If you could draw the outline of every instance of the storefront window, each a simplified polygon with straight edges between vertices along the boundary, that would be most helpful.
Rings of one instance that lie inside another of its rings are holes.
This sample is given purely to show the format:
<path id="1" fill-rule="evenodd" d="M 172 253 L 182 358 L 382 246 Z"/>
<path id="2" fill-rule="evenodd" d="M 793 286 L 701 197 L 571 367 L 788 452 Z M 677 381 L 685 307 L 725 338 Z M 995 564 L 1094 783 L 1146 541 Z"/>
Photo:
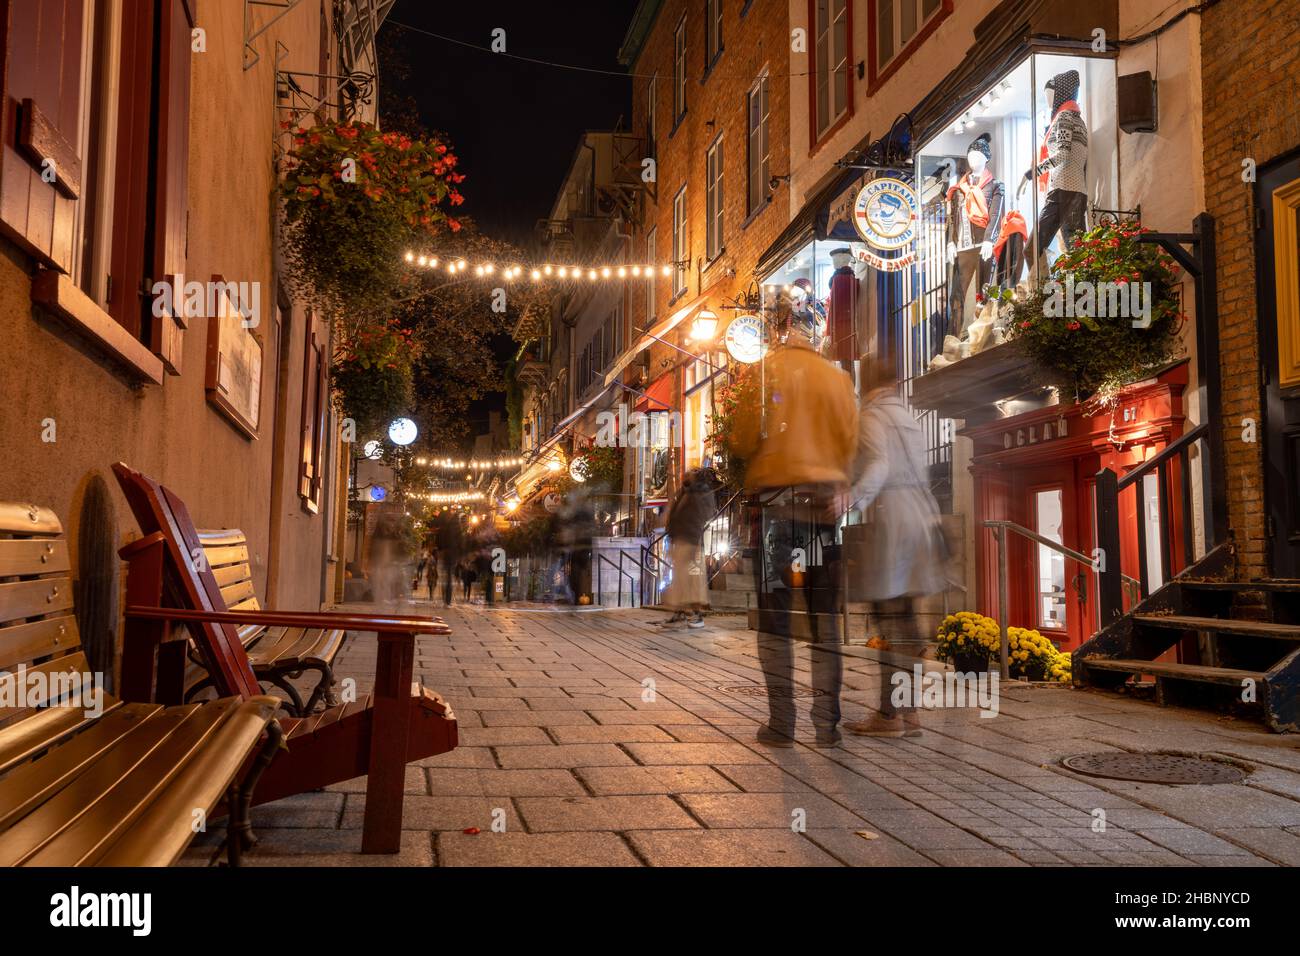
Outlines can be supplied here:
<path id="1" fill-rule="evenodd" d="M 1073 236 L 1089 226 L 1099 211 L 1115 209 L 1117 174 L 1114 60 L 1058 54 L 1035 54 L 993 83 L 961 112 L 949 127 L 920 146 L 916 170 L 921 218 L 917 248 L 922 332 L 913 363 L 937 369 L 1005 342 L 1006 309 L 999 309 L 988 292 L 1045 281 L 1047 268 Z"/>
<path id="2" fill-rule="evenodd" d="M 1159 473 L 1144 475 L 1139 506 L 1145 509 L 1144 520 L 1145 546 L 1148 581 L 1148 593 L 1153 593 L 1164 585 L 1162 556 L 1163 552 L 1162 543 L 1164 532 L 1160 521 Z"/>
<path id="3" fill-rule="evenodd" d="M 1066 629 L 1065 562 L 1065 555 L 1039 542 L 1037 549 L 1038 609 L 1036 627 L 1060 630 Z M 1035 531 L 1044 537 L 1059 544 L 1063 544 L 1062 526 L 1063 522 L 1063 490 L 1059 487 L 1034 492 Z"/>

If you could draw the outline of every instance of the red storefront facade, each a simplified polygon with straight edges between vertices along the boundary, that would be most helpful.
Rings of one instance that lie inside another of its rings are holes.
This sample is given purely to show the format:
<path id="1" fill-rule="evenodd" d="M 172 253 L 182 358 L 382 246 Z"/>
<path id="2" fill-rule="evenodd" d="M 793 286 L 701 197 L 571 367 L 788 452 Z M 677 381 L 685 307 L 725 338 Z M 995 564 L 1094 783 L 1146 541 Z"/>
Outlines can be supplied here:
<path id="1" fill-rule="evenodd" d="M 1184 361 L 1157 376 L 1126 389 L 1113 409 L 1100 409 L 1088 404 L 1056 404 L 968 425 L 958 432 L 973 443 L 970 471 L 973 481 L 977 611 L 994 617 L 998 615 L 999 561 L 996 534 L 985 521 L 1011 521 L 1096 561 L 1112 557 L 1096 554 L 1094 489 L 1097 472 L 1106 467 L 1121 476 L 1177 439 L 1184 431 L 1187 365 Z M 1075 648 L 1098 628 L 1097 578 L 1091 566 L 1068 558 L 1015 532 L 1008 533 L 1008 624 L 1037 629 L 1067 651 Z M 1133 492 L 1121 495 L 1122 528 L 1120 567 L 1126 576 L 1139 581 L 1144 558 L 1151 591 L 1181 570 L 1181 548 L 1156 546 L 1163 537 L 1173 545 L 1182 540 L 1184 515 L 1177 460 L 1166 474 L 1171 505 L 1161 509 L 1154 476 Z M 1146 542 L 1140 542 L 1135 509 L 1144 508 Z"/>

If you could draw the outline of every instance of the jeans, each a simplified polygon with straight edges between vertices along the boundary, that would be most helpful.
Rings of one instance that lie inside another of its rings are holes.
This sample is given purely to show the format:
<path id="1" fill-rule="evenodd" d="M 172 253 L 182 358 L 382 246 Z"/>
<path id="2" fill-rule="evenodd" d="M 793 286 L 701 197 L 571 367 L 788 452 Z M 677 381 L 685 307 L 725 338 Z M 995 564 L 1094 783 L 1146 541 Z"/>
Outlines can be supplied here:
<path id="1" fill-rule="evenodd" d="M 1045 265 L 1046 249 L 1059 231 L 1062 238 L 1062 251 L 1067 251 L 1076 234 L 1085 228 L 1088 196 L 1084 193 L 1060 190 L 1054 190 L 1048 194 L 1038 218 L 1038 237 L 1031 235 L 1028 247 L 1028 255 L 1035 254 L 1035 241 L 1042 246 L 1036 250 L 1040 269 L 1040 282 L 1045 282 L 1047 278 Z"/>
<path id="2" fill-rule="evenodd" d="M 880 636 L 889 642 L 893 655 L 919 655 L 922 643 L 918 633 L 914 602 L 910 596 L 870 602 L 870 619 L 878 628 Z M 909 704 L 899 707 L 894 705 L 891 696 L 894 689 L 892 677 L 896 673 L 910 670 L 881 660 L 880 712 L 886 717 L 892 717 L 916 709 Z"/>
<path id="3" fill-rule="evenodd" d="M 840 692 L 842 680 L 843 658 L 841 654 L 820 648 L 817 644 L 838 642 L 839 637 L 835 622 L 837 614 L 841 568 L 838 548 L 828 549 L 824 566 L 826 588 L 819 591 L 828 598 L 809 618 L 813 642 L 810 646 L 812 686 L 819 694 L 811 699 L 811 717 L 817 732 L 828 733 L 840 722 Z M 791 614 L 777 611 L 771 615 L 775 633 L 758 633 L 757 649 L 768 693 L 770 729 L 783 736 L 793 736 L 796 723 L 794 665 L 794 640 L 791 636 Z M 814 535 L 825 541 L 834 541 L 835 524 L 814 524 Z M 755 560 L 754 574 L 759 595 L 766 591 L 762 560 Z M 803 586 L 790 592 L 801 591 L 807 599 L 805 606 L 812 610 L 812 591 L 806 586 L 810 575 L 805 573 Z M 778 540 L 791 540 L 792 532 L 789 528 L 778 532 Z M 788 519 L 775 519 L 773 523 L 788 522 Z"/>

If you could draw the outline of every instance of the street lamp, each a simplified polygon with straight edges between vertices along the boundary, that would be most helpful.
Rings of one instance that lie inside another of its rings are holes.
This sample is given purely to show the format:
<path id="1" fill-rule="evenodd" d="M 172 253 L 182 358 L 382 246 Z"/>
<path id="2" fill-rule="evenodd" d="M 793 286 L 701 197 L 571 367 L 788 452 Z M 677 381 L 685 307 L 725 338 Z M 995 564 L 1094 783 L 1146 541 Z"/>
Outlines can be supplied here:
<path id="1" fill-rule="evenodd" d="M 409 445 L 417 438 L 418 430 L 414 422 L 408 418 L 399 418 L 390 423 L 388 431 L 389 438 L 395 445 L 402 446 Z"/>
<path id="2" fill-rule="evenodd" d="M 718 323 L 718 316 L 707 308 L 698 313 L 692 325 L 690 337 L 693 341 L 702 342 L 712 341 L 716 334 Z"/>

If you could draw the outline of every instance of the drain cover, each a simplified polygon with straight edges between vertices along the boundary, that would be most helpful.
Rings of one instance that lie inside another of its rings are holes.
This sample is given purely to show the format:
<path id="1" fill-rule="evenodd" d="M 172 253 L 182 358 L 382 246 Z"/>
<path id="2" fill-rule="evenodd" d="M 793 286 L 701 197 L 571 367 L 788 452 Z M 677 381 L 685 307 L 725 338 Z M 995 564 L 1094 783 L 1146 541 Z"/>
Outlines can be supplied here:
<path id="1" fill-rule="evenodd" d="M 1061 761 L 1065 767 L 1084 775 L 1113 779 L 1168 784 L 1226 784 L 1242 782 L 1246 775 L 1243 770 L 1229 763 L 1186 755 L 1163 753 L 1093 753 L 1070 756 Z"/>
<path id="2" fill-rule="evenodd" d="M 725 692 L 741 696 L 767 698 L 768 694 L 766 686 L 757 684 L 722 685 L 719 689 Z M 823 696 L 824 692 L 811 687 L 796 684 L 793 689 L 792 696 L 796 698 L 801 698 Z"/>

